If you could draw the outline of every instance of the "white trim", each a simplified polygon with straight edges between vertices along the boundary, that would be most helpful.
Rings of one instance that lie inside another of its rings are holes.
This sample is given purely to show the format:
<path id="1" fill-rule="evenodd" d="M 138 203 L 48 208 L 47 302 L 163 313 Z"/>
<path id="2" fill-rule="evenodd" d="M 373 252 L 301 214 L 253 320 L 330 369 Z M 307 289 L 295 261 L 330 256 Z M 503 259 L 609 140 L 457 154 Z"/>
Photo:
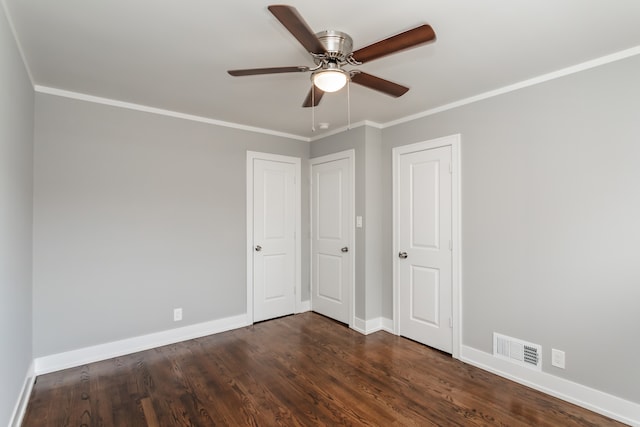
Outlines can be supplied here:
<path id="1" fill-rule="evenodd" d="M 253 233 L 253 214 L 254 210 L 253 201 L 253 162 L 254 158 L 252 152 L 247 152 L 246 171 L 246 228 L 246 235 L 247 239 L 246 244 L 246 310 L 249 323 L 253 324 L 254 315 L 253 317 L 254 310 L 253 305 L 254 301 L 253 296 L 253 250 L 254 252 L 253 243 L 254 238 Z"/>
<path id="2" fill-rule="evenodd" d="M 306 311 L 302 303 L 301 288 L 302 277 L 301 270 L 301 193 L 302 189 L 301 168 L 301 159 L 296 157 L 251 151 L 247 151 L 246 175 L 247 179 L 247 189 L 246 193 L 247 209 L 246 215 L 247 219 L 247 246 L 246 250 L 247 286 L 247 313 L 251 324 L 254 320 L 253 299 L 254 284 L 253 283 L 253 244 L 254 240 L 253 227 L 254 216 L 253 195 L 253 163 L 256 159 L 293 164 L 295 167 L 295 222 L 295 267 L 296 271 L 295 278 L 295 304 L 293 308 L 293 313 L 298 313 Z"/>
<path id="3" fill-rule="evenodd" d="M 383 317 L 382 319 L 381 317 L 381 322 L 382 330 L 389 333 L 394 334 L 394 323 L 393 318 L 389 318 Z"/>
<path id="4" fill-rule="evenodd" d="M 300 304 L 299 308 L 297 311 L 297 313 L 302 313 L 311 311 L 311 303 L 310 298 L 309 300 L 301 301 Z"/>
<path id="5" fill-rule="evenodd" d="M 32 361 L 26 372 L 25 379 L 10 419 L 8 425 L 11 427 L 19 427 L 22 423 L 24 417 L 36 376 L 34 372 L 34 362 Z"/>
<path id="6" fill-rule="evenodd" d="M 354 320 L 352 325 L 351 326 L 352 329 L 364 335 L 368 335 L 367 328 L 367 322 L 364 320 L 354 316 Z"/>
<path id="7" fill-rule="evenodd" d="M 429 116 L 490 98 L 556 79 L 627 58 L 640 54 L 640 45 L 632 48 L 621 51 L 588 61 L 522 81 L 490 91 L 485 92 L 480 94 L 437 107 L 392 121 L 384 123 L 380 125 L 383 129 Z"/>
<path id="8" fill-rule="evenodd" d="M 365 320 L 355 317 L 354 322 L 352 329 L 364 335 L 371 334 L 380 331 L 384 331 L 389 333 L 393 333 L 393 320 L 388 318 L 380 317 L 372 319 Z"/>
<path id="9" fill-rule="evenodd" d="M 268 129 L 250 126 L 199 116 L 143 105 L 106 98 L 38 85 L 34 85 L 34 89 L 36 92 L 89 102 L 149 113 L 208 124 L 252 132 L 287 138 L 307 142 L 311 140 L 309 138 Z"/>
<path id="10" fill-rule="evenodd" d="M 74 92 L 35 84 L 21 48 L 5 6 L 5 12 L 7 16 L 30 79 L 36 92 L 107 105 L 162 115 L 226 127 L 288 138 L 305 142 L 317 140 L 363 126 L 368 126 L 383 129 L 429 116 L 466 105 L 542 83 L 610 63 L 625 59 L 640 54 L 640 46 L 634 47 L 539 76 L 486 92 L 391 121 L 380 123 L 368 120 L 364 120 L 348 126 L 343 126 L 328 132 L 309 137 L 260 128 L 167 110 Z"/>
<path id="11" fill-rule="evenodd" d="M 393 229 L 393 246 L 392 250 L 393 268 L 393 333 L 400 334 L 399 319 L 399 312 L 400 308 L 397 258 L 396 254 L 399 252 L 398 233 L 397 229 L 398 223 L 399 194 L 396 190 L 397 175 L 399 171 L 399 164 L 400 155 L 446 146 L 451 146 L 452 178 L 452 247 L 452 319 L 453 323 L 452 332 L 452 354 L 453 358 L 459 358 L 462 339 L 462 328 L 461 261 L 461 225 L 461 165 L 460 152 L 461 140 L 460 133 L 431 140 L 392 148 L 392 167 L 393 215 L 392 219 Z"/>
<path id="12" fill-rule="evenodd" d="M 104 344 L 43 357 L 36 358 L 28 370 L 22 390 L 9 426 L 19 426 L 36 376 L 60 370 L 179 342 L 243 327 L 249 325 L 247 314 L 236 316 Z M 460 359 L 464 362 L 582 407 L 633 426 L 640 426 L 640 405 L 583 385 L 543 372 L 534 371 L 502 360 L 468 346 L 462 346 Z M 366 334 L 374 332 L 376 325 L 382 325 L 381 330 L 386 330 L 385 325 L 390 325 L 391 319 L 381 318 L 366 321 L 356 318 L 357 331 Z"/>
<path id="13" fill-rule="evenodd" d="M 379 129 L 383 129 L 383 125 L 379 123 L 368 120 L 365 120 L 352 124 L 349 126 L 342 126 L 327 132 L 314 136 L 309 139 L 311 142 L 328 137 L 334 135 L 342 133 L 346 131 L 355 129 L 363 126 L 367 126 Z"/>
<path id="14" fill-rule="evenodd" d="M 34 371 L 36 375 L 44 374 L 81 365 L 150 349 L 179 342 L 227 331 L 250 325 L 247 313 L 235 316 L 191 325 L 183 327 L 97 345 L 61 353 L 41 357 L 34 359 Z"/>
<path id="15" fill-rule="evenodd" d="M 462 326 L 463 318 L 462 281 L 462 198 L 461 184 L 462 182 L 461 176 L 462 172 L 461 161 L 461 137 L 459 133 L 450 137 L 454 139 L 451 146 L 452 152 L 452 240 L 453 247 L 452 250 L 452 310 L 453 332 L 453 351 L 452 355 L 455 359 L 460 357 L 460 351 L 463 340 L 463 330 Z"/>
<path id="16" fill-rule="evenodd" d="M 356 322 L 355 309 L 356 257 L 355 215 L 355 199 L 356 195 L 355 188 L 355 149 L 350 149 L 343 151 L 309 159 L 309 200 L 310 224 L 313 224 L 313 190 L 312 167 L 315 165 L 344 159 L 348 160 L 350 169 L 351 193 L 349 208 L 350 240 L 348 244 L 351 256 L 351 280 L 349 294 L 349 316 L 348 327 L 355 328 Z M 309 247 L 311 258 L 309 272 L 310 296 L 310 301 L 312 309 L 313 293 L 313 229 L 311 229 Z"/>
<path id="17" fill-rule="evenodd" d="M 628 49 L 617 52 L 555 71 L 509 85 L 485 92 L 414 114 L 397 119 L 389 122 L 379 123 L 367 120 L 352 125 L 351 129 L 366 125 L 380 129 L 388 128 L 405 123 L 477 102 L 535 85 L 560 78 L 593 68 L 611 63 L 628 58 L 633 56 L 640 55 L 640 46 L 636 46 Z M 309 141 L 313 141 L 342 132 L 350 128 L 343 126 L 332 131 L 312 137 Z"/>
<path id="18" fill-rule="evenodd" d="M 583 385 L 543 372 L 533 370 L 510 363 L 495 357 L 488 353 L 466 346 L 462 346 L 460 359 L 464 362 L 503 377 L 553 396 L 614 419 L 633 426 L 640 426 L 640 404 L 629 401 Z"/>

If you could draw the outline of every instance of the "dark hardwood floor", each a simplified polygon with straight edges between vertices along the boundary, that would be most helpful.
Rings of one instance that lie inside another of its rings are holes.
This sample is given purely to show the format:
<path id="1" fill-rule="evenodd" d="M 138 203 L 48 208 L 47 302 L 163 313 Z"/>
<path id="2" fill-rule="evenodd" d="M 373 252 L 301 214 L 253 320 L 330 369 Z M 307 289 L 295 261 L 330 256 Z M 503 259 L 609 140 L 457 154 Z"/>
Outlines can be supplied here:
<path id="1" fill-rule="evenodd" d="M 382 332 L 364 336 L 315 313 L 304 313 L 261 323 L 245 328 L 154 349 L 41 376 L 37 380 L 32 393 L 23 426 L 283 426 L 334 425 L 412 426 L 613 426 L 622 424 L 465 364 L 439 352 L 406 339 Z"/>

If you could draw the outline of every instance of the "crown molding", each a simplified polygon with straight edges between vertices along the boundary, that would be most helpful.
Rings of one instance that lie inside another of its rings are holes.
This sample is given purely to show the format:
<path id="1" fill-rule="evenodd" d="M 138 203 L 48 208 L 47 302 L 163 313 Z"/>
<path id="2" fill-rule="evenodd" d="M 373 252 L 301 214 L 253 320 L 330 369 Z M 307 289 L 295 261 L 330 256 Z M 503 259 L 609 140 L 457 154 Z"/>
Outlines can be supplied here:
<path id="1" fill-rule="evenodd" d="M 192 115 L 164 109 L 101 97 L 70 91 L 39 85 L 35 85 L 34 90 L 39 93 L 53 95 L 83 101 L 133 110 L 176 118 L 230 128 L 252 132 L 259 133 L 307 142 L 311 139 L 301 136 L 258 127 L 243 125 L 209 118 L 200 116 Z"/>
<path id="2" fill-rule="evenodd" d="M 463 99 L 415 114 L 381 124 L 383 129 L 401 124 L 429 116 L 487 99 L 535 85 L 556 79 L 569 75 L 638 55 L 640 54 L 640 46 L 631 48 L 558 70 L 510 85 Z"/>

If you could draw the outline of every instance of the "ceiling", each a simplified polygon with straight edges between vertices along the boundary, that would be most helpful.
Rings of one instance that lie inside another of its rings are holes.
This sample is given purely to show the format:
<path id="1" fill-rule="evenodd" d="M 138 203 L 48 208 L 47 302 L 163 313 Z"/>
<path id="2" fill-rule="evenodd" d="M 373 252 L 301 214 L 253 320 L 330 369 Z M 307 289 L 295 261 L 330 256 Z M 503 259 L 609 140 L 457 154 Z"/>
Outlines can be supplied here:
<path id="1" fill-rule="evenodd" d="M 313 65 L 311 57 L 267 9 L 269 2 L 257 0 L 3 0 L 35 85 L 80 93 L 310 138 L 326 130 L 312 132 L 312 109 L 300 107 L 310 88 L 309 73 L 232 77 L 225 72 L 229 69 L 282 66 Z M 613 53 L 640 46 L 640 0 L 399 0 L 374 4 L 371 0 L 330 0 L 316 1 L 289 0 L 314 31 L 333 29 L 351 34 L 356 49 L 427 22 L 436 31 L 437 41 L 367 63 L 358 69 L 409 87 L 411 91 L 397 99 L 355 84 L 350 87 L 351 123 L 369 121 L 383 124 Z M 329 123 L 329 131 L 347 126 L 347 90 L 325 95 L 315 113 L 315 123 Z"/>

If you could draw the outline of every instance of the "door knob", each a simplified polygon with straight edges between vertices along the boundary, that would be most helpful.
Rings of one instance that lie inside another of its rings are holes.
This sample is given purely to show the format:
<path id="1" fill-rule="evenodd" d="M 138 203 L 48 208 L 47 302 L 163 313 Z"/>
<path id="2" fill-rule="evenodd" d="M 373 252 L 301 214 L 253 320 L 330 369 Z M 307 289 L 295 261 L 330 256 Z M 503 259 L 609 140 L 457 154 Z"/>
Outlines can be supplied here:
<path id="1" fill-rule="evenodd" d="M 402 259 L 406 259 L 408 256 L 407 252 L 401 251 L 400 253 L 399 251 L 398 257 Z"/>
<path id="2" fill-rule="evenodd" d="M 255 247 L 255 251 L 259 252 L 262 251 L 262 247 L 260 245 L 256 245 Z"/>
<path id="3" fill-rule="evenodd" d="M 346 247 L 341 248 L 341 252 L 346 253 L 349 251 L 348 247 L 344 246 Z"/>

